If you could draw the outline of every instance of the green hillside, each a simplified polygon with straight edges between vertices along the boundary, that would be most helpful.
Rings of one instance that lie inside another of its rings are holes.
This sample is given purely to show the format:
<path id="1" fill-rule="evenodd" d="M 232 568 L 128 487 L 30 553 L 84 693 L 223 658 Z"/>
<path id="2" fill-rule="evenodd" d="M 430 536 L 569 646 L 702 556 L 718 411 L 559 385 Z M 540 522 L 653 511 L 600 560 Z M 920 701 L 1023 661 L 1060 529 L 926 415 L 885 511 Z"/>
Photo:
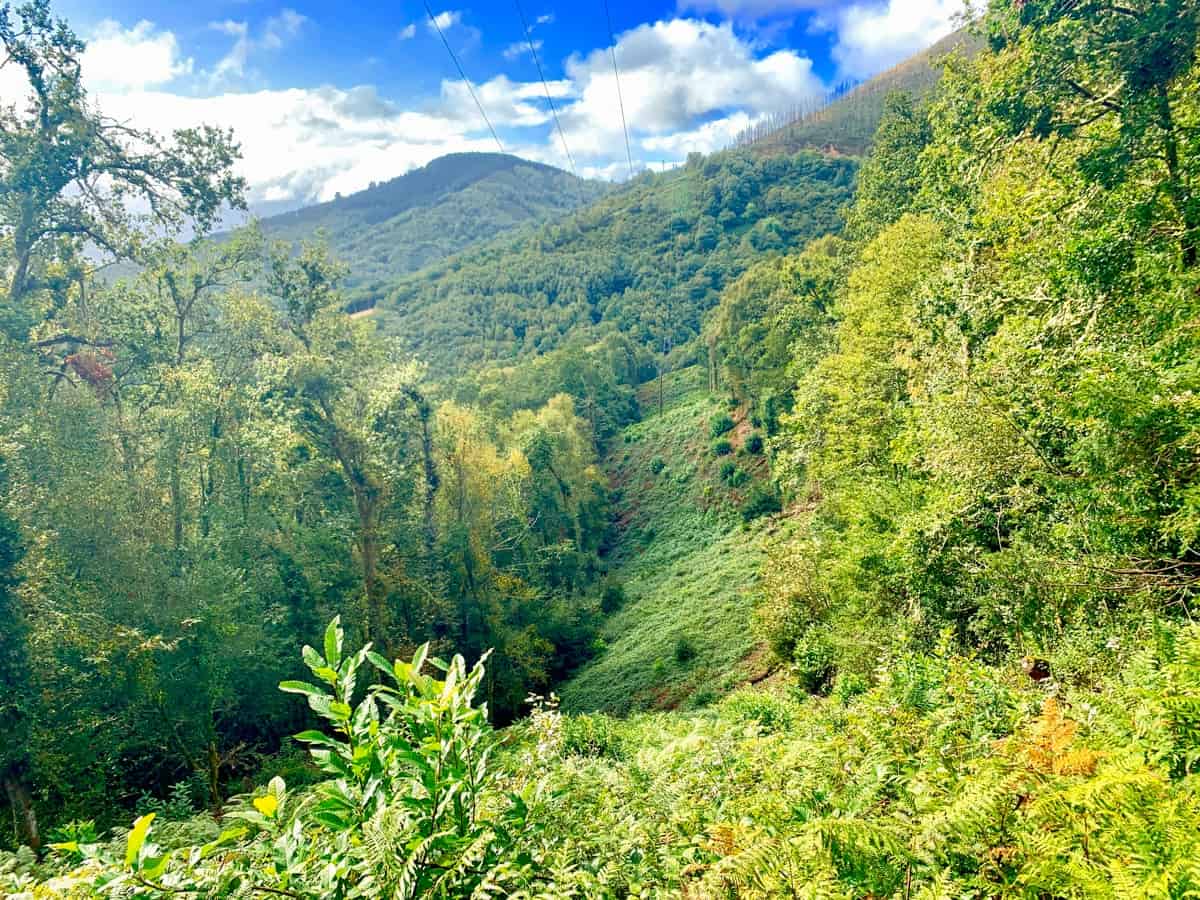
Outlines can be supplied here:
<path id="1" fill-rule="evenodd" d="M 663 412 L 658 413 L 656 384 L 647 384 L 640 398 L 644 421 L 628 427 L 612 447 L 605 465 L 615 494 L 618 535 L 607 582 L 621 590 L 622 603 L 601 630 L 601 652 L 560 690 L 565 710 L 627 713 L 634 710 L 706 703 L 740 683 L 765 674 L 763 658 L 751 659 L 758 645 L 752 625 L 764 544 L 781 527 L 767 519 L 744 525 L 739 509 L 749 488 L 765 475 L 765 459 L 743 449 L 749 426 L 735 409 L 730 455 L 715 456 L 711 422 L 729 413 L 725 397 L 708 392 L 701 367 L 693 367 L 667 375 Z M 721 465 L 734 466 L 736 474 L 720 477 Z"/>
<path id="2" fill-rule="evenodd" d="M 920 57 L 788 135 L 644 176 L 550 222 L 530 222 L 411 271 L 349 286 L 383 293 L 376 313 L 350 316 L 342 266 L 320 240 L 266 248 L 256 228 L 216 241 L 155 241 L 180 214 L 203 228 L 244 197 L 231 134 L 210 127 L 164 143 L 96 113 L 85 90 L 82 43 L 38 1 L 0 12 L 0 49 L 32 85 L 26 103 L 0 111 L 0 736 L 0 895 L 25 900 L 289 897 L 295 900 L 1197 900 L 1200 879 L 1200 0 L 989 0 L 938 78 Z M 333 220 L 355 254 L 430 211 L 465 216 L 522 164 L 474 157 L 410 185 L 297 215 L 293 237 Z M 130 279 L 98 278 L 97 252 L 133 263 Z"/>
<path id="3" fill-rule="evenodd" d="M 603 195 L 608 187 L 598 182 L 586 181 L 549 166 L 498 153 L 460 153 L 440 157 L 421 168 L 347 196 L 261 220 L 267 238 L 299 242 L 323 231 L 333 252 L 350 267 L 346 283 L 351 299 L 363 303 L 373 302 L 396 275 L 412 271 L 519 226 L 550 221 Z"/>
<path id="4" fill-rule="evenodd" d="M 703 313 L 716 305 L 721 289 L 760 255 L 786 252 L 840 227 L 839 209 L 850 199 L 856 162 L 804 152 L 762 160 L 733 152 L 694 158 L 673 173 L 643 175 L 588 207 L 549 224 L 470 249 L 395 282 L 382 305 L 381 326 L 440 371 L 459 371 L 473 364 L 526 358 L 550 351 L 574 336 L 590 336 L 613 328 L 654 349 L 684 344 L 698 334 Z"/>

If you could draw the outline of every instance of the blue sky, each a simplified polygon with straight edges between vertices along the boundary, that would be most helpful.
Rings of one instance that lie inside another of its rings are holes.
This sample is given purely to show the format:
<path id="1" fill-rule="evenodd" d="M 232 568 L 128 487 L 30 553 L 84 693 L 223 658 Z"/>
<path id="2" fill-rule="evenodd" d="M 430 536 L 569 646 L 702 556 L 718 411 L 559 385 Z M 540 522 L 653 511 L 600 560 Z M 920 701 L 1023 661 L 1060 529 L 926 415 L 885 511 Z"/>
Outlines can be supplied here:
<path id="1" fill-rule="evenodd" d="M 146 127 L 165 129 L 201 122 L 231 126 L 243 144 L 243 167 L 257 212 L 271 212 L 343 194 L 397 175 L 447 152 L 497 148 L 422 5 L 408 1 L 383 5 L 320 0 L 183 2 L 176 0 L 117 0 L 104 4 L 59 0 L 54 7 L 87 42 L 83 76 L 103 111 Z M 840 81 L 866 78 L 948 34 L 962 0 L 653 0 L 609 0 L 635 168 L 679 161 L 691 150 L 707 152 L 727 146 L 737 132 L 762 116 L 816 99 Z M 519 0 L 578 172 L 582 175 L 618 179 L 628 176 L 603 0 Z M 508 151 L 569 168 L 513 0 L 431 0 L 431 6 Z M 20 89 L 0 79 L 0 100 Z"/>

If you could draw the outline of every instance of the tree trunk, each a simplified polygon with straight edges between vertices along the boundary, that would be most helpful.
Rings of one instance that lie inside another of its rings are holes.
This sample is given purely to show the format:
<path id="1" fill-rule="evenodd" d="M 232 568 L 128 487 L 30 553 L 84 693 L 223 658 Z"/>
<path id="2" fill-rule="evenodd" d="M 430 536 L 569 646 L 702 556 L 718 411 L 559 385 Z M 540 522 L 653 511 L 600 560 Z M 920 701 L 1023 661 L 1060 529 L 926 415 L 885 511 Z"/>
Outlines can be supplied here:
<path id="1" fill-rule="evenodd" d="M 1197 233 L 1200 227 L 1180 165 L 1176 128 L 1167 87 L 1164 83 L 1158 87 L 1157 98 L 1159 125 L 1163 132 L 1163 150 L 1168 176 L 1168 192 L 1180 218 L 1183 229 L 1180 246 L 1184 268 L 1194 268 L 1198 260 Z"/>
<path id="2" fill-rule="evenodd" d="M 30 790 L 24 779 L 15 772 L 8 772 L 4 777 L 4 786 L 6 795 L 13 814 L 15 838 L 18 844 L 25 844 L 37 851 L 41 846 L 41 838 Z"/>

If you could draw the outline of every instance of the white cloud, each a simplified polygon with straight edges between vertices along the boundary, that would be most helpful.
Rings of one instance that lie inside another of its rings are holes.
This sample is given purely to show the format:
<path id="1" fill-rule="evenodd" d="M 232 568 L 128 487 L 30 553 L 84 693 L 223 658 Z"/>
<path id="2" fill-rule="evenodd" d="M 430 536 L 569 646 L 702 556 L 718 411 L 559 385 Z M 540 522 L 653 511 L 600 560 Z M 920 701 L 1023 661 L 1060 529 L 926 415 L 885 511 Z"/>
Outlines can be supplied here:
<path id="1" fill-rule="evenodd" d="M 745 21 L 781 16 L 835 6 L 839 0 L 678 0 L 678 9 L 683 10 L 693 10 L 701 12 L 716 12 L 728 18 L 733 18 Z"/>
<path id="2" fill-rule="evenodd" d="M 525 54 L 530 53 L 530 42 L 526 41 L 518 41 L 511 44 L 501 52 L 505 59 L 514 60 Z M 540 51 L 544 45 L 542 39 L 536 39 L 532 41 L 533 50 Z"/>
<path id="3" fill-rule="evenodd" d="M 286 6 L 277 14 L 266 20 L 257 38 L 252 37 L 248 22 L 228 20 L 209 23 L 210 28 L 234 38 L 234 42 L 229 51 L 218 61 L 210 75 L 210 81 L 216 84 L 227 81 L 240 79 L 246 76 L 251 55 L 258 51 L 277 51 L 299 35 L 308 18 Z"/>
<path id="4" fill-rule="evenodd" d="M 632 133 L 651 139 L 693 130 L 698 120 L 715 117 L 727 119 L 740 111 L 752 117 L 789 107 L 824 92 L 822 81 L 812 72 L 812 61 L 791 50 L 782 50 L 757 59 L 750 44 L 737 36 L 728 23 L 716 25 L 701 20 L 677 19 L 640 26 L 619 36 L 616 47 L 626 119 Z M 608 47 L 567 61 L 566 68 L 578 98 L 563 109 L 561 117 L 570 147 L 576 155 L 623 156 L 624 143 L 617 92 Z M 719 128 L 711 125 L 707 132 L 695 131 L 696 150 L 712 143 Z"/>
<path id="5" fill-rule="evenodd" d="M 226 93 L 210 97 L 187 97 L 159 91 L 101 95 L 98 99 L 106 114 L 163 132 L 206 122 L 232 128 L 244 154 L 237 170 L 249 181 L 251 205 L 266 213 L 363 189 L 372 181 L 388 180 L 449 152 L 495 149 L 488 135 L 480 136 L 477 113 L 474 121 L 437 109 L 425 112 L 403 110 L 378 95 L 374 88 L 362 86 L 350 89 L 330 87 Z"/>
<path id="6" fill-rule="evenodd" d="M 645 149 L 654 153 L 665 154 L 677 159 L 684 157 L 690 152 L 711 153 L 729 146 L 737 135 L 755 123 L 758 118 L 743 111 L 738 112 L 705 123 L 693 129 L 642 139 L 641 144 Z"/>
<path id="7" fill-rule="evenodd" d="M 548 13 L 537 16 L 535 21 L 535 25 L 543 25 L 552 23 L 555 19 L 554 13 Z"/>
<path id="8" fill-rule="evenodd" d="M 900 62 L 952 32 L 956 26 L 956 18 L 967 10 L 963 0 L 885 0 L 880 3 L 857 3 L 820 15 L 814 23 L 814 28 L 834 32 L 837 38 L 831 54 L 838 66 L 840 78 L 864 79 Z"/>
<path id="9" fill-rule="evenodd" d="M 399 40 L 408 40 L 414 38 L 416 33 L 416 27 L 415 23 L 410 23 L 398 32 L 397 36 Z"/>
<path id="10" fill-rule="evenodd" d="M 448 10 L 435 14 L 429 26 L 430 31 L 435 33 L 439 29 L 444 32 L 456 25 L 460 24 L 462 20 L 462 15 L 461 11 L 453 10 Z"/>
<path id="11" fill-rule="evenodd" d="M 308 21 L 307 17 L 289 8 L 283 8 L 278 14 L 269 18 L 264 27 L 263 36 L 260 43 L 263 48 L 274 50 L 279 49 L 287 42 L 299 34 L 304 24 Z"/>
<path id="12" fill-rule="evenodd" d="M 570 96 L 572 89 L 571 82 L 564 80 L 551 80 L 543 87 L 541 82 L 513 82 L 502 74 L 473 88 L 490 121 L 497 127 L 531 127 L 546 124 L 550 119 L 548 108 L 542 109 L 546 89 L 555 100 Z M 443 81 L 441 87 L 442 102 L 438 113 L 473 128 L 487 129 L 464 81 Z"/>
<path id="13" fill-rule="evenodd" d="M 92 90 L 120 91 L 137 90 L 165 84 L 192 71 L 194 60 L 182 58 L 175 35 L 169 31 L 158 31 L 153 23 L 143 20 L 127 30 L 113 20 L 104 20 L 96 27 L 88 40 L 81 62 L 87 86 Z"/>
<path id="14" fill-rule="evenodd" d="M 225 57 L 204 71 L 196 68 L 186 94 L 168 81 L 195 68 L 180 53 L 173 36 L 142 23 L 126 31 L 111 25 L 104 34 L 135 36 L 159 49 L 134 79 L 98 81 L 94 97 L 106 114 L 161 132 L 203 123 L 232 128 L 244 154 L 237 170 L 248 180 L 251 205 L 265 214 L 359 190 L 451 152 L 494 150 L 495 146 L 463 81 L 444 80 L 437 96 L 401 105 L 379 95 L 373 86 L 246 90 L 258 57 L 281 48 L 305 29 L 305 17 L 287 9 L 258 25 L 226 19 L 209 26 L 233 41 Z M 642 25 L 618 36 L 616 49 L 636 169 L 682 159 L 690 151 L 708 152 L 728 145 L 734 136 L 762 116 L 825 92 L 808 58 L 788 49 L 762 55 L 751 41 L 738 36 L 730 25 L 684 18 Z M 564 77 L 547 83 L 581 176 L 623 179 L 627 174 L 624 139 L 608 46 L 566 59 Z M 477 95 L 510 152 L 559 166 L 566 164 L 540 80 L 516 81 L 501 74 L 475 85 Z M 438 23 L 470 33 L 457 10 L 439 12 Z M 415 36 L 421 22 L 415 21 L 398 34 Z M 4 70 L 0 70 L 0 96 L 8 96 Z"/>

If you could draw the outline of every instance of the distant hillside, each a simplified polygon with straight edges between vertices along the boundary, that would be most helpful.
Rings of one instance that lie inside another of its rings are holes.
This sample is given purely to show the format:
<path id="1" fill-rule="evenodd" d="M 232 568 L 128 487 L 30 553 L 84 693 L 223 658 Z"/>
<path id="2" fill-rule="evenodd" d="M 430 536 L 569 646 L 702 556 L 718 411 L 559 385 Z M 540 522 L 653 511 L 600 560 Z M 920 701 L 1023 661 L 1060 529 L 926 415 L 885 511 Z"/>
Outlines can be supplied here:
<path id="1" fill-rule="evenodd" d="M 821 110 L 803 116 L 797 120 L 761 133 L 748 133 L 738 144 L 760 154 L 788 154 L 804 149 L 830 150 L 851 155 L 862 155 L 866 151 L 881 117 L 885 97 L 892 91 L 903 91 L 919 99 L 929 94 L 940 78 L 939 60 L 958 50 L 973 55 L 979 48 L 979 40 L 963 29 L 944 38 L 924 51 L 859 85 Z"/>
<path id="2" fill-rule="evenodd" d="M 673 172 L 643 175 L 591 205 L 539 228 L 527 228 L 437 262 L 421 271 L 395 280 L 382 303 L 381 324 L 441 371 L 452 373 L 478 363 L 514 360 L 547 352 L 572 338 L 617 330 L 658 351 L 682 346 L 698 335 L 703 314 L 715 305 L 725 284 L 765 254 L 790 251 L 841 226 L 839 210 L 850 199 L 856 166 L 855 160 L 807 152 L 764 159 L 737 151 L 695 158 Z"/>
<path id="3" fill-rule="evenodd" d="M 351 267 L 347 285 L 351 298 L 370 303 L 387 280 L 422 267 L 515 227 L 552 220 L 603 195 L 608 186 L 580 179 L 561 170 L 508 155 L 488 153 L 463 153 L 444 156 L 417 170 L 351 195 L 262 220 L 262 226 L 268 238 L 295 241 L 310 239 L 317 230 L 324 230 L 334 253 Z"/>

